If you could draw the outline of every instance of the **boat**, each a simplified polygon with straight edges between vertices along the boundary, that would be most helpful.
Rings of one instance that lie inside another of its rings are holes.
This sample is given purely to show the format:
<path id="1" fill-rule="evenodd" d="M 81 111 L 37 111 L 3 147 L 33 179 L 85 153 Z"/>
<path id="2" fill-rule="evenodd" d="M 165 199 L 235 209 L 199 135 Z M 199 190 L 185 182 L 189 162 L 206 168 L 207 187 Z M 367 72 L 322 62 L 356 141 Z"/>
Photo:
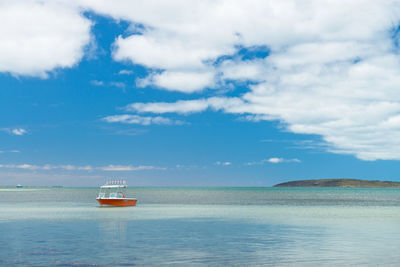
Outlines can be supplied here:
<path id="1" fill-rule="evenodd" d="M 125 181 L 121 180 L 112 180 L 101 186 L 98 196 L 96 199 L 101 205 L 116 206 L 136 206 L 137 200 L 138 199 L 126 197 L 127 186 Z"/>
<path id="2" fill-rule="evenodd" d="M 23 186 L 19 184 L 18 185 L 17 183 L 16 188 L 23 188 Z"/>

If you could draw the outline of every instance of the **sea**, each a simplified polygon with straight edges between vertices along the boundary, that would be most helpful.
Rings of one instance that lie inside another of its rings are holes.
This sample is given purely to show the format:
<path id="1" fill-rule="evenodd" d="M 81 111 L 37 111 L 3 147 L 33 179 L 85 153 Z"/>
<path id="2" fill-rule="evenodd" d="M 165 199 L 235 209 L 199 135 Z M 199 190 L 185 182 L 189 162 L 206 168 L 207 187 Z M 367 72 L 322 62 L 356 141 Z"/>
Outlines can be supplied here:
<path id="1" fill-rule="evenodd" d="M 400 188 L 223 188 L 131 187 L 127 194 L 138 199 L 137 207 L 102 207 L 95 201 L 98 188 L 0 188 L 0 266 L 400 266 Z"/>

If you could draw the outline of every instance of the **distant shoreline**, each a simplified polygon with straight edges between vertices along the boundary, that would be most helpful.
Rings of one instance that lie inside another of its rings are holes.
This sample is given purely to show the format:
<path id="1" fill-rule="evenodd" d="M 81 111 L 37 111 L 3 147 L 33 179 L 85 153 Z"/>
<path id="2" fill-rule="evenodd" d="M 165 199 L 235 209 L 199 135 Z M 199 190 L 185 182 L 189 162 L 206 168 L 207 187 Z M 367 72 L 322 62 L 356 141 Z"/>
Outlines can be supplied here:
<path id="1" fill-rule="evenodd" d="M 400 187 L 400 182 L 388 181 L 371 180 L 349 179 L 312 179 L 310 180 L 298 180 L 281 183 L 271 186 L 130 186 L 129 189 L 153 189 L 157 188 L 164 189 L 222 189 L 226 188 L 235 189 L 258 188 L 286 187 L 355 187 L 380 187 L 384 188 L 395 187 Z M 0 185 L 0 189 L 27 189 L 31 188 L 54 189 L 73 189 L 71 188 L 82 189 L 88 188 L 93 189 L 98 189 L 98 186 L 63 186 L 59 185 L 55 186 L 37 185 L 26 185 L 19 187 L 12 185 Z"/>
<path id="2" fill-rule="evenodd" d="M 24 188 L 64 188 L 64 186 L 29 186 L 31 185 L 27 186 L 17 186 L 14 185 L 10 186 L 0 186 L 0 188 L 15 188 L 19 189 Z"/>
<path id="3" fill-rule="evenodd" d="M 386 181 L 371 180 L 349 179 L 314 179 L 310 180 L 301 180 L 291 181 L 274 185 L 274 187 L 400 187 L 400 182 Z"/>

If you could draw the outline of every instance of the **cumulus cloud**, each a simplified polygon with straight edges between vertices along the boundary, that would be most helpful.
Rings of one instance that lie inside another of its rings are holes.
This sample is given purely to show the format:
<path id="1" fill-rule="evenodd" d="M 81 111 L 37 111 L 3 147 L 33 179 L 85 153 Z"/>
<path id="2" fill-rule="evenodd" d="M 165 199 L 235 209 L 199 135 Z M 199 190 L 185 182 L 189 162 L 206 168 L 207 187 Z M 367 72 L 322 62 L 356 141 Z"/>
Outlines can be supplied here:
<path id="1" fill-rule="evenodd" d="M 248 81 L 265 81 L 267 78 L 265 74 L 267 68 L 264 60 L 257 59 L 255 60 L 247 60 L 245 61 L 238 59 L 234 60 L 226 60 L 222 62 L 218 69 L 222 75 L 221 79 L 227 79 L 241 81 L 241 80 Z"/>
<path id="2" fill-rule="evenodd" d="M 87 8 L 96 12 L 109 15 L 116 19 L 124 19 L 144 26 L 140 33 L 127 36 L 119 36 L 114 43 L 113 58 L 118 61 L 129 61 L 158 71 L 151 74 L 146 81 L 161 88 L 189 93 L 199 91 L 207 87 L 215 87 L 214 77 L 218 72 L 212 65 L 212 61 L 222 55 L 236 52 L 234 45 L 241 39 L 234 29 L 226 29 L 226 24 L 218 18 L 226 18 L 222 5 L 209 2 L 187 1 L 174 1 L 170 2 L 156 1 L 139 1 L 135 2 L 117 1 L 114 5 L 106 1 L 92 1 L 81 0 L 80 3 Z"/>
<path id="3" fill-rule="evenodd" d="M 201 98 L 170 103 L 134 103 L 126 107 L 128 111 L 160 113 L 174 112 L 185 114 L 204 111 L 208 109 L 237 114 L 250 121 L 279 120 L 290 131 L 295 133 L 320 135 L 329 151 L 336 153 L 352 154 L 363 160 L 390 159 L 400 159 L 400 132 L 400 100 L 397 95 L 400 84 L 399 36 L 400 6 L 397 1 L 320 1 L 316 0 L 302 1 L 222 1 L 179 1 L 166 3 L 142 2 L 137 10 L 128 3 L 117 5 L 100 1 L 84 1 L 90 7 L 98 12 L 144 24 L 144 29 L 140 34 L 117 38 L 113 57 L 117 60 L 126 60 L 168 73 L 214 73 L 213 78 L 204 83 L 203 88 L 212 87 L 227 80 L 242 81 L 251 81 L 247 92 L 236 97 L 221 97 Z M 177 81 L 182 77 L 166 75 L 162 83 L 167 90 L 191 92 L 202 90 L 195 78 L 191 89 L 188 83 L 186 91 Z M 247 59 L 237 54 L 239 47 L 251 47 L 268 46 L 268 56 Z M 149 78 L 149 83 L 161 87 L 157 80 Z M 160 7 L 153 11 L 152 6 Z"/>
<path id="4" fill-rule="evenodd" d="M 71 67 L 78 63 L 83 56 L 85 46 L 89 44 L 91 39 L 90 32 L 91 22 L 87 19 L 83 17 L 78 7 L 66 1 L 39 1 L 35 0 L 13 1 L 4 0 L 0 2 L 0 72 L 7 72 L 17 76 L 20 75 L 47 77 L 48 73 L 56 68 L 64 68 Z"/>
<path id="5" fill-rule="evenodd" d="M 102 120 L 111 123 L 137 124 L 149 126 L 148 125 L 154 124 L 159 125 L 182 125 L 185 123 L 182 121 L 178 120 L 174 120 L 167 118 L 159 116 L 153 116 L 155 117 L 147 116 L 142 116 L 136 115 L 125 114 L 121 115 L 116 115 L 104 117 Z"/>
<path id="6" fill-rule="evenodd" d="M 216 88 L 228 81 L 249 82 L 248 91 L 235 97 L 203 97 L 171 103 L 133 103 L 125 109 L 138 112 L 191 114 L 209 109 L 234 114 L 251 121 L 278 120 L 290 131 L 295 133 L 320 135 L 330 152 L 352 154 L 363 160 L 390 159 L 400 159 L 400 103 L 398 91 L 400 84 L 399 36 L 400 4 L 396 0 L 378 1 L 369 0 L 337 1 L 308 0 L 304 1 L 257 0 L 241 1 L 224 0 L 214 1 L 165 1 L 149 0 L 127 1 L 121 0 L 109 1 L 101 0 L 41 1 L 27 0 L 23 1 L 2 1 L 0 11 L 0 64 L 0 71 L 23 75 L 45 76 L 48 71 L 58 67 L 71 67 L 79 61 L 84 47 L 90 40 L 90 21 L 81 16 L 81 9 L 87 10 L 130 22 L 135 31 L 117 37 L 113 45 L 113 58 L 118 61 L 139 64 L 147 68 L 150 75 L 137 84 L 144 86 L 151 85 L 164 89 L 187 93 L 200 92 L 207 88 Z M 268 47 L 268 56 L 247 58 L 240 54 L 240 48 Z"/>
<path id="7" fill-rule="evenodd" d="M 166 71 L 161 73 L 151 75 L 145 78 L 138 81 L 137 84 L 140 87 L 144 87 L 150 85 L 156 86 L 167 90 L 176 91 L 187 93 L 195 92 L 201 90 L 205 87 L 209 87 L 214 86 L 214 72 L 199 72 L 177 71 Z"/>
<path id="8" fill-rule="evenodd" d="M 22 128 L 15 128 L 13 129 L 9 129 L 9 132 L 14 135 L 21 136 L 27 133 L 27 130 L 26 130 Z"/>

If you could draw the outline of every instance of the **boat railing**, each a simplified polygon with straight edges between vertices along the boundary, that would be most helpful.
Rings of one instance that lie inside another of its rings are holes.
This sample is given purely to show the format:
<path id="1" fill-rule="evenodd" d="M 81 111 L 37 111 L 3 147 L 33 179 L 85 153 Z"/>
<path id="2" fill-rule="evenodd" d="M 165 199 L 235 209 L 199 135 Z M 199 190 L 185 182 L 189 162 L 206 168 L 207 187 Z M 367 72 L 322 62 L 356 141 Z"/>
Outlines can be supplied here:
<path id="1" fill-rule="evenodd" d="M 111 181 L 107 181 L 105 185 L 115 185 L 126 186 L 126 181 L 124 180 L 109 180 Z"/>

